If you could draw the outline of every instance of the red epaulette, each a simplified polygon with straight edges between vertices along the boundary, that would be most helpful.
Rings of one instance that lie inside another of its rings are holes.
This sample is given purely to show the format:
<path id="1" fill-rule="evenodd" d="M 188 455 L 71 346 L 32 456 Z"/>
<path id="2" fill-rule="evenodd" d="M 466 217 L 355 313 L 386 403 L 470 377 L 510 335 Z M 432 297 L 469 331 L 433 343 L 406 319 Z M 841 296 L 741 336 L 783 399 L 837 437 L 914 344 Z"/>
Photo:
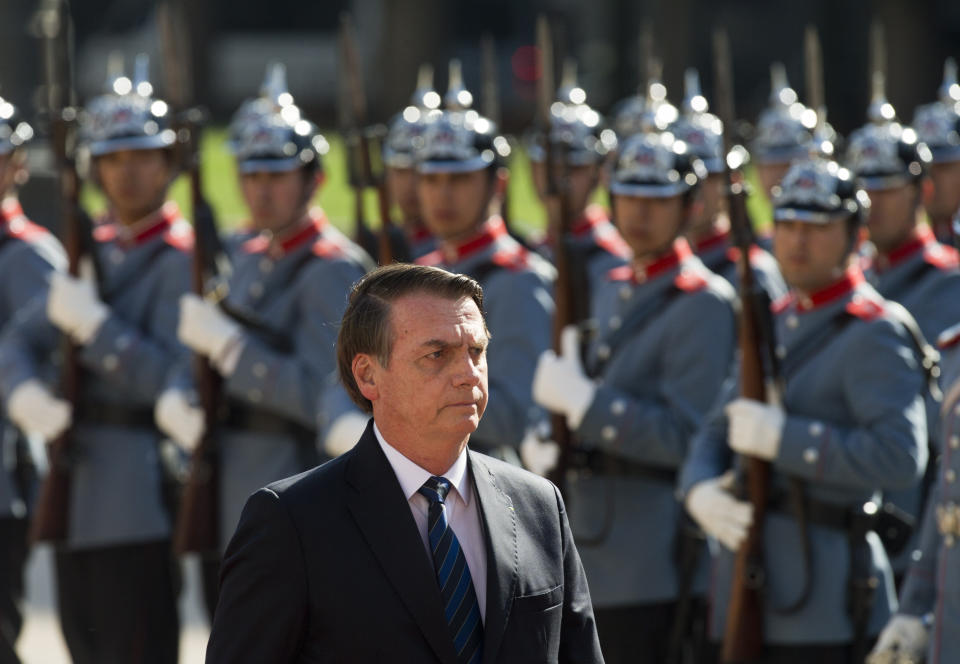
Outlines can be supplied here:
<path id="1" fill-rule="evenodd" d="M 529 264 L 528 255 L 528 251 L 522 247 L 514 249 L 505 249 L 495 252 L 490 258 L 491 262 L 499 266 L 512 271 L 518 271 L 527 268 Z"/>
<path id="2" fill-rule="evenodd" d="M 794 297 L 792 293 L 787 293 L 771 303 L 771 312 L 776 315 L 785 311 L 790 305 L 794 301 Z"/>
<path id="3" fill-rule="evenodd" d="M 44 236 L 49 235 L 49 231 L 45 228 L 23 217 L 10 221 L 7 226 L 8 232 L 11 237 L 27 242 Z"/>
<path id="4" fill-rule="evenodd" d="M 315 242 L 312 248 L 313 253 L 321 258 L 330 259 L 342 257 L 344 254 L 344 249 L 336 242 L 327 238 L 319 237 Z"/>
<path id="5" fill-rule="evenodd" d="M 195 243 L 195 237 L 192 227 L 186 222 L 182 220 L 172 224 L 170 228 L 164 232 L 163 237 L 164 242 L 170 246 L 184 253 L 188 253 L 193 251 Z"/>
<path id="6" fill-rule="evenodd" d="M 937 344 L 940 349 L 947 349 L 957 345 L 960 340 L 960 323 L 959 323 L 943 331 L 937 338 Z"/>
<path id="7" fill-rule="evenodd" d="M 929 264 L 942 270 L 948 270 L 960 267 L 960 254 L 955 248 L 939 243 L 930 243 L 924 250 L 924 260 Z"/>
<path id="8" fill-rule="evenodd" d="M 435 250 L 416 259 L 415 263 L 419 265 L 431 266 L 435 267 L 441 265 L 443 262 L 443 256 L 439 250 Z"/>
<path id="9" fill-rule="evenodd" d="M 674 285 L 679 289 L 686 292 L 696 292 L 704 289 L 709 284 L 705 276 L 694 270 L 685 269 L 681 269 L 676 276 L 674 280 Z"/>
<path id="10" fill-rule="evenodd" d="M 599 235 L 596 239 L 598 245 L 612 255 L 625 259 L 629 258 L 631 251 L 625 240 L 617 233 L 606 233 Z"/>
<path id="11" fill-rule="evenodd" d="M 849 314 L 868 322 L 876 319 L 882 316 L 884 312 L 883 302 L 868 298 L 856 297 L 847 302 L 845 309 Z"/>

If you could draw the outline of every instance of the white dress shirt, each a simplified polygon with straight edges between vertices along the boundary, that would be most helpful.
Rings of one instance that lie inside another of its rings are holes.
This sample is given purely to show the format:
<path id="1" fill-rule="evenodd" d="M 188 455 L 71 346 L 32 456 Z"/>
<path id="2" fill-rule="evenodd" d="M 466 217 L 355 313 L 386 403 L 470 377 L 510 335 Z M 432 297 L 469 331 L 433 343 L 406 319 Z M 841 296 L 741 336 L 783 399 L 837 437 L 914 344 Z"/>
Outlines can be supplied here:
<path id="1" fill-rule="evenodd" d="M 478 504 L 467 466 L 467 452 L 465 448 L 453 464 L 442 476 L 451 482 L 451 489 L 445 500 L 448 523 L 455 533 L 465 557 L 476 593 L 481 616 L 485 621 L 487 564 L 487 557 Z M 431 568 L 433 563 L 427 528 L 429 500 L 417 492 L 432 474 L 419 466 L 399 452 L 386 441 L 374 422 L 374 433 L 398 479 L 418 528 Z"/>

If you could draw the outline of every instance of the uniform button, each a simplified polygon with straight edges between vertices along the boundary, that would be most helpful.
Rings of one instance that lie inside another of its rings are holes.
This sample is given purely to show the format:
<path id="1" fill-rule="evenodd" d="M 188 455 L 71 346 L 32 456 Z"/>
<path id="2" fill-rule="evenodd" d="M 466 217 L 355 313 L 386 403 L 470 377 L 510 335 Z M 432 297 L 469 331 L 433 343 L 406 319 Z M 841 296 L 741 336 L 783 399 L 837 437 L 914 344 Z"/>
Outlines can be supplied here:
<path id="1" fill-rule="evenodd" d="M 775 353 L 778 359 L 783 359 L 786 357 L 787 352 L 786 347 L 782 345 L 778 345 L 775 349 Z"/>
<path id="2" fill-rule="evenodd" d="M 956 471 L 952 469 L 946 470 L 944 475 L 945 479 L 948 483 L 953 483 L 956 479 Z"/>
<path id="3" fill-rule="evenodd" d="M 822 435 L 824 430 L 824 426 L 821 422 L 817 421 L 810 424 L 809 429 L 809 434 L 814 437 L 818 437 Z"/>
<path id="4" fill-rule="evenodd" d="M 125 351 L 131 346 L 132 342 L 132 337 L 127 334 L 122 334 L 117 337 L 115 344 L 115 348 L 119 351 Z"/>
<path id="5" fill-rule="evenodd" d="M 604 344 L 597 347 L 597 355 L 599 359 L 603 360 L 607 360 L 611 354 L 611 350 L 610 346 Z"/>
<path id="6" fill-rule="evenodd" d="M 794 329 L 799 325 L 799 321 L 796 315 L 791 315 L 786 318 L 786 324 L 789 329 Z"/>
<path id="7" fill-rule="evenodd" d="M 601 436 L 604 440 L 608 442 L 612 442 L 617 436 L 617 429 L 611 425 L 606 425 L 601 430 Z"/>
<path id="8" fill-rule="evenodd" d="M 261 272 L 265 274 L 269 274 L 272 270 L 274 266 L 274 262 L 269 258 L 265 257 L 260 260 L 259 264 L 259 268 Z"/>
<path id="9" fill-rule="evenodd" d="M 819 452 L 815 447 L 810 447 L 805 449 L 802 455 L 804 461 L 809 464 L 814 464 L 818 462 L 819 456 Z"/>
<path id="10" fill-rule="evenodd" d="M 956 435 L 952 435 L 949 440 L 949 445 L 951 449 L 956 449 L 960 448 L 960 436 Z"/>
<path id="11" fill-rule="evenodd" d="M 624 400 L 620 399 L 615 399 L 611 404 L 611 413 L 616 416 L 620 416 L 625 412 L 626 408 L 626 404 Z"/>
<path id="12" fill-rule="evenodd" d="M 119 365 L 119 360 L 117 356 L 113 354 L 109 354 L 104 357 L 103 362 L 104 368 L 108 371 L 114 371 Z"/>
<path id="13" fill-rule="evenodd" d="M 622 324 L 622 320 L 620 316 L 612 316 L 609 320 L 609 325 L 610 329 L 615 330 L 619 329 Z"/>
<path id="14" fill-rule="evenodd" d="M 633 290 L 631 287 L 624 285 L 619 290 L 619 297 L 624 300 L 628 300 L 632 295 Z"/>
<path id="15" fill-rule="evenodd" d="M 262 398 L 262 392 L 258 389 L 252 389 L 247 392 L 247 396 L 250 401 L 256 403 L 260 402 Z"/>
<path id="16" fill-rule="evenodd" d="M 116 264 L 122 263 L 125 257 L 123 251 L 117 248 L 113 248 L 108 254 L 108 258 L 111 263 Z"/>
<path id="17" fill-rule="evenodd" d="M 258 378 L 262 378 L 266 376 L 267 372 L 267 366 L 262 362 L 255 362 L 252 368 L 252 372 L 254 376 Z"/>
<path id="18" fill-rule="evenodd" d="M 262 295 L 264 291 L 264 287 L 262 283 L 258 282 L 255 282 L 250 285 L 249 289 L 249 293 L 253 298 L 258 298 Z"/>

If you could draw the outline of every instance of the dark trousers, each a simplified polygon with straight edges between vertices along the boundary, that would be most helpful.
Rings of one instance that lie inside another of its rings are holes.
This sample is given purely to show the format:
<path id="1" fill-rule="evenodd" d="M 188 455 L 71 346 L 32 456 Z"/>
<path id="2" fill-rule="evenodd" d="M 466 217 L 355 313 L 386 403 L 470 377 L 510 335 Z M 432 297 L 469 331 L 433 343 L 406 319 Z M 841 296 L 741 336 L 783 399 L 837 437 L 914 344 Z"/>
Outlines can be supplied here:
<path id="1" fill-rule="evenodd" d="M 201 556 L 201 576 L 204 601 L 210 623 L 212 625 L 219 594 L 219 575 L 221 563 L 221 559 L 219 555 Z"/>
<path id="2" fill-rule="evenodd" d="M 600 644 L 606 664 L 662 664 L 667 658 L 676 605 L 674 602 L 611 608 L 594 608 L 594 612 Z"/>
<path id="3" fill-rule="evenodd" d="M 55 555 L 61 628 L 74 664 L 176 664 L 178 659 L 179 629 L 176 600 L 179 583 L 179 568 L 168 541 L 74 551 L 60 551 Z"/>
<path id="4" fill-rule="evenodd" d="M 21 604 L 23 599 L 23 568 L 27 553 L 27 523 L 26 519 L 0 518 L 0 664 L 20 664 L 15 651 L 15 643 L 22 626 Z"/>

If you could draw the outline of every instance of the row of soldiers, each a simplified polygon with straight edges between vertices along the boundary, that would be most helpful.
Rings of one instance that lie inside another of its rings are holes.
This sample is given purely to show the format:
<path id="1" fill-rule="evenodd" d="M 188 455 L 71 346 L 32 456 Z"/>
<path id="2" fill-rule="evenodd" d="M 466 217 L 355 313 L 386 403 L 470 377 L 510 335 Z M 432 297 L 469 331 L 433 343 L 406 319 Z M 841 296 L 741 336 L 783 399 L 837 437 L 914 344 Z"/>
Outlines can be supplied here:
<path id="1" fill-rule="evenodd" d="M 455 75 L 443 111 L 426 83 L 392 123 L 382 151 L 391 198 L 401 212 L 408 252 L 416 261 L 471 275 L 484 286 L 490 341 L 490 405 L 470 445 L 547 475 L 563 459 L 564 496 L 591 592 L 606 661 L 707 661 L 723 638 L 734 554 L 754 524 L 754 510 L 743 498 L 743 459 L 769 460 L 774 481 L 764 521 L 764 662 L 854 662 L 879 635 L 874 657 L 916 657 L 929 647 L 930 662 L 949 661 L 959 652 L 953 547 L 960 530 L 956 491 L 956 370 L 958 258 L 918 216 L 924 208 L 939 233 L 960 205 L 960 88 L 949 70 L 940 101 L 917 110 L 913 128 L 902 125 L 881 93 L 871 103 L 868 125 L 851 136 L 844 167 L 832 159 L 833 138 L 776 71 L 770 108 L 761 116 L 750 156 L 774 208 L 773 235 L 741 250 L 732 241 L 726 169 L 744 167 L 744 151 L 723 148 L 724 124 L 712 115 L 692 73 L 682 110 L 671 107 L 659 80 L 620 106 L 608 128 L 572 78 L 564 81 L 546 127 L 528 145 L 538 192 L 551 205 L 550 180 L 560 179 L 570 227 L 548 226 L 543 240 L 519 242 L 501 217 L 510 144 L 471 104 L 469 93 Z M 173 662 L 177 660 L 179 571 L 171 544 L 182 463 L 211 432 L 199 402 L 191 355 L 207 360 L 222 382 L 226 401 L 218 416 L 219 548 L 203 556 L 205 601 L 215 610 L 219 561 L 250 492 L 349 450 L 366 423 L 335 379 L 334 339 L 350 285 L 373 266 L 370 257 L 310 204 L 324 180 L 325 140 L 294 103 L 279 68 L 272 68 L 259 97 L 244 104 L 231 123 L 230 142 L 250 223 L 222 241 L 232 269 L 202 299 L 188 283 L 195 235 L 167 194 L 178 168 L 170 112 L 143 76 L 116 76 L 82 117 L 91 178 L 108 200 L 108 212 L 93 228 L 98 278 L 68 275 L 57 240 L 25 217 L 15 193 L 27 178 L 25 151 L 34 131 L 9 101 L 0 102 L 0 192 L 3 196 L 0 268 L 7 271 L 0 349 L 0 391 L 6 415 L 0 497 L 3 548 L 0 649 L 13 662 L 27 524 L 41 444 L 71 430 L 69 537 L 55 549 L 60 624 L 74 662 Z M 736 264 L 744 258 L 771 304 L 770 396 L 766 403 L 738 396 Z M 574 260 L 583 313 L 551 349 L 555 270 L 550 261 L 567 250 Z M 78 346 L 85 386 L 78 404 L 69 404 L 55 388 L 63 335 Z M 577 442 L 572 454 L 553 443 L 549 414 L 561 416 Z M 609 188 L 612 214 L 590 202 L 601 185 Z M 939 376 L 927 339 L 940 341 L 946 358 Z M 894 571 L 904 576 L 898 613 Z M 909 517 L 923 523 L 909 545 Z"/>

